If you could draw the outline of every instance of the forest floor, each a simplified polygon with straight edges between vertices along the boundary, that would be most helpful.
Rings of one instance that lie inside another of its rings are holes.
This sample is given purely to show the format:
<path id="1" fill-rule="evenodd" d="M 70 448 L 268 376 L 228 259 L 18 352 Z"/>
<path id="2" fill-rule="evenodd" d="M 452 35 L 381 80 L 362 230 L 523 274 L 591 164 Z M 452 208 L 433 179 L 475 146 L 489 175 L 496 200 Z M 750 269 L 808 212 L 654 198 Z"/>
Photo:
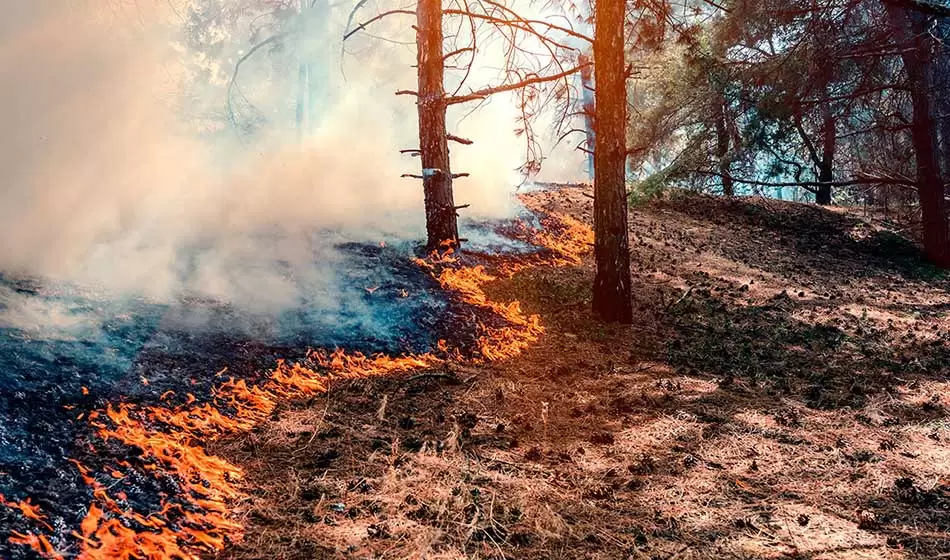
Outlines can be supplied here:
<path id="1" fill-rule="evenodd" d="M 547 333 L 519 358 L 483 366 L 459 365 L 397 377 L 341 382 L 320 398 L 284 406 L 270 423 L 211 449 L 245 468 L 250 496 L 236 511 L 247 527 L 246 540 L 222 554 L 221 559 L 430 558 L 620 559 L 831 558 L 950 558 L 950 280 L 921 262 L 915 249 L 901 238 L 845 212 L 774 201 L 677 195 L 630 210 L 635 325 L 625 327 L 600 325 L 589 313 L 592 261 L 574 267 L 529 269 L 489 285 L 489 294 L 498 301 L 520 300 L 526 312 L 539 314 Z M 591 204 L 578 187 L 529 194 L 543 207 L 590 222 Z"/>

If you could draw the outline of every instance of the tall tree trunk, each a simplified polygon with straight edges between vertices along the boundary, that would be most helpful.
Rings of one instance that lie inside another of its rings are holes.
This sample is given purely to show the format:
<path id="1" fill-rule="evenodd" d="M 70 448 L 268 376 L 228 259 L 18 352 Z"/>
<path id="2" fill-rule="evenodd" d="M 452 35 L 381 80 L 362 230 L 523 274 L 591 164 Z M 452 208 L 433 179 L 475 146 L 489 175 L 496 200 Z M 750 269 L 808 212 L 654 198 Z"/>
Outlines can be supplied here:
<path id="1" fill-rule="evenodd" d="M 943 177 L 950 177 L 950 42 L 950 20 L 946 19 L 938 23 L 937 33 L 936 33 L 940 46 L 934 66 L 933 85 L 936 113 L 942 117 L 939 124 L 940 148 L 943 166 Z"/>
<path id="2" fill-rule="evenodd" d="M 427 249 L 434 250 L 442 246 L 458 246 L 457 216 L 455 207 L 446 128 L 446 105 L 444 89 L 442 14 L 441 0 L 418 0 L 417 11 L 418 116 L 419 124 L 419 135 L 426 217 Z"/>
<path id="3" fill-rule="evenodd" d="M 819 184 L 815 190 L 815 204 L 827 206 L 832 204 L 832 189 L 830 184 Z M 825 174 L 825 169 L 822 169 L 819 178 L 819 182 L 823 183 L 830 182 L 832 179 Z"/>
<path id="4" fill-rule="evenodd" d="M 594 53 L 596 86 L 595 91 L 595 196 L 594 205 L 596 273 L 593 290 L 593 311 L 605 321 L 632 323 L 631 287 L 625 175 L 626 159 L 626 85 L 624 43 L 625 2 L 621 0 L 597 0 L 595 11 L 595 30 Z"/>
<path id="5" fill-rule="evenodd" d="M 730 136 L 727 121 L 727 112 L 726 101 L 723 95 L 718 95 L 714 103 L 716 136 L 717 142 L 717 150 L 716 154 L 718 161 L 719 172 L 724 196 L 730 197 L 734 196 L 734 182 L 730 172 L 730 160 L 729 156 L 730 142 Z"/>
<path id="6" fill-rule="evenodd" d="M 884 2 L 891 25 L 902 46 L 901 54 L 910 87 L 913 106 L 912 139 L 915 151 L 917 174 L 917 188 L 921 206 L 924 250 L 928 259 L 940 268 L 950 268 L 950 235 L 944 189 L 939 170 L 937 137 L 931 102 L 931 71 L 933 40 L 928 29 L 928 18 L 922 14 L 905 9 L 891 2 Z"/>
<path id="7" fill-rule="evenodd" d="M 836 150 L 836 122 L 830 104 L 827 98 L 830 94 L 826 86 L 824 95 L 826 99 L 821 102 L 822 125 L 822 154 L 819 167 L 818 182 L 822 183 L 816 188 L 816 203 L 820 205 L 832 205 L 832 188 L 830 184 L 834 179 L 833 167 Z"/>

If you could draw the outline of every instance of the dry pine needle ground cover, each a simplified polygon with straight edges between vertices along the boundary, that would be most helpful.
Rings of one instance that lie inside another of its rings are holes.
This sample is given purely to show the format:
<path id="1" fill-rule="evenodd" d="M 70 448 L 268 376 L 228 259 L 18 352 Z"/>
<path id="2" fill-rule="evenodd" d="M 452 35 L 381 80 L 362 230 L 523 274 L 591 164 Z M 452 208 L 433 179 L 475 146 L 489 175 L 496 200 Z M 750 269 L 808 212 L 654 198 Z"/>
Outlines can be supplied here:
<path id="1" fill-rule="evenodd" d="M 700 558 L 950 558 L 950 392 L 950 281 L 922 263 L 911 246 L 891 233 L 843 213 L 786 203 L 680 195 L 630 210 L 636 325 L 626 327 L 603 326 L 588 314 L 592 266 L 529 269 L 489 286 L 494 299 L 520 300 L 527 312 L 540 314 L 547 334 L 519 358 L 482 367 L 460 365 L 398 377 L 340 383 L 319 399 L 287 405 L 268 424 L 212 449 L 246 469 L 250 496 L 237 510 L 248 531 L 244 542 L 221 555 L 225 559 L 436 558 Z M 591 206 L 578 187 L 532 194 L 535 204 L 590 222 Z"/>

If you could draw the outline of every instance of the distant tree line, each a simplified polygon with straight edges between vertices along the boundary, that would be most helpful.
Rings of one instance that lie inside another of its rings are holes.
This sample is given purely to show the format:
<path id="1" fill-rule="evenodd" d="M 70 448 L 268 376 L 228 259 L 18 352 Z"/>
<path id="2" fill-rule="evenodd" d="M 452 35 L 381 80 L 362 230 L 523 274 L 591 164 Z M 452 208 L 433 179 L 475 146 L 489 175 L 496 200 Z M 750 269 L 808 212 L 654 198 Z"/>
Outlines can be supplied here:
<path id="1" fill-rule="evenodd" d="M 798 187 L 812 194 L 816 203 L 826 205 L 835 202 L 872 202 L 889 194 L 912 203 L 919 213 L 924 249 L 929 260 L 941 267 L 950 268 L 950 241 L 947 222 L 947 183 L 950 167 L 950 6 L 937 0 L 723 0 L 670 19 L 665 47 L 649 56 L 650 62 L 663 69 L 641 84 L 632 102 L 642 117 L 630 120 L 629 133 L 638 150 L 629 165 L 642 177 L 641 187 L 652 189 L 671 183 L 735 194 L 738 188 Z"/>

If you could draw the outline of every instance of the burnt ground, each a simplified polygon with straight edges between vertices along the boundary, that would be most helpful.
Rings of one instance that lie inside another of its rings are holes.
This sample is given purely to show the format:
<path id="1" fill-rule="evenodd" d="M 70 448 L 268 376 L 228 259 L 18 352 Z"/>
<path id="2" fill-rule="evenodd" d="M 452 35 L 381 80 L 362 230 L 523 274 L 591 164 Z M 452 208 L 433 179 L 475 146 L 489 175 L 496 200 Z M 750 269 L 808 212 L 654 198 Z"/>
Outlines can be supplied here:
<path id="1" fill-rule="evenodd" d="M 922 262 L 913 244 L 844 212 L 770 201 L 683 195 L 653 202 L 630 211 L 636 324 L 626 327 L 600 325 L 588 313 L 592 266 L 530 269 L 488 286 L 494 299 L 521 301 L 526 311 L 539 314 L 548 332 L 518 359 L 482 366 L 460 365 L 398 377 L 340 383 L 322 398 L 286 405 L 271 422 L 213 449 L 246 468 L 250 496 L 236 511 L 248 528 L 244 543 L 221 554 L 221 559 L 418 558 L 780 558 L 825 559 L 950 557 L 950 281 Z M 590 221 L 590 204 L 578 188 L 531 194 L 543 206 Z"/>
<path id="2" fill-rule="evenodd" d="M 470 307 L 448 294 L 430 274 L 411 262 L 407 248 L 349 243 L 337 246 L 341 262 L 339 286 L 316 285 L 333 291 L 339 309 L 327 310 L 318 292 L 314 302 L 303 300 L 296 308 L 278 313 L 255 313 L 225 302 L 193 297 L 168 305 L 127 298 L 113 299 L 107 294 L 30 279 L 0 277 L 0 431 L 0 501 L 32 500 L 49 522 L 41 528 L 14 509 L 0 506 L 0 558 L 7 560 L 37 557 L 29 548 L 9 543 L 12 532 L 27 533 L 47 529 L 54 545 L 68 554 L 75 554 L 76 542 L 70 535 L 86 516 L 93 492 L 71 461 L 79 461 L 105 484 L 129 497 L 123 505 L 144 514 L 160 510 L 162 497 L 179 493 L 175 480 L 150 475 L 138 452 L 113 441 L 105 443 L 88 420 L 90 413 L 118 403 L 174 406 L 195 398 L 198 404 L 213 401 L 213 388 L 229 377 L 255 384 L 281 359 L 302 360 L 308 346 L 391 353 L 436 351 L 439 339 L 447 339 L 454 347 L 470 352 L 477 339 L 476 329 L 457 326 L 473 316 Z M 27 330 L 4 324 L 4 310 L 9 314 L 35 313 L 45 322 L 66 324 L 62 330 Z M 117 464 L 133 463 L 120 483 L 112 476 Z M 308 272 L 287 268 L 288 275 Z"/>

